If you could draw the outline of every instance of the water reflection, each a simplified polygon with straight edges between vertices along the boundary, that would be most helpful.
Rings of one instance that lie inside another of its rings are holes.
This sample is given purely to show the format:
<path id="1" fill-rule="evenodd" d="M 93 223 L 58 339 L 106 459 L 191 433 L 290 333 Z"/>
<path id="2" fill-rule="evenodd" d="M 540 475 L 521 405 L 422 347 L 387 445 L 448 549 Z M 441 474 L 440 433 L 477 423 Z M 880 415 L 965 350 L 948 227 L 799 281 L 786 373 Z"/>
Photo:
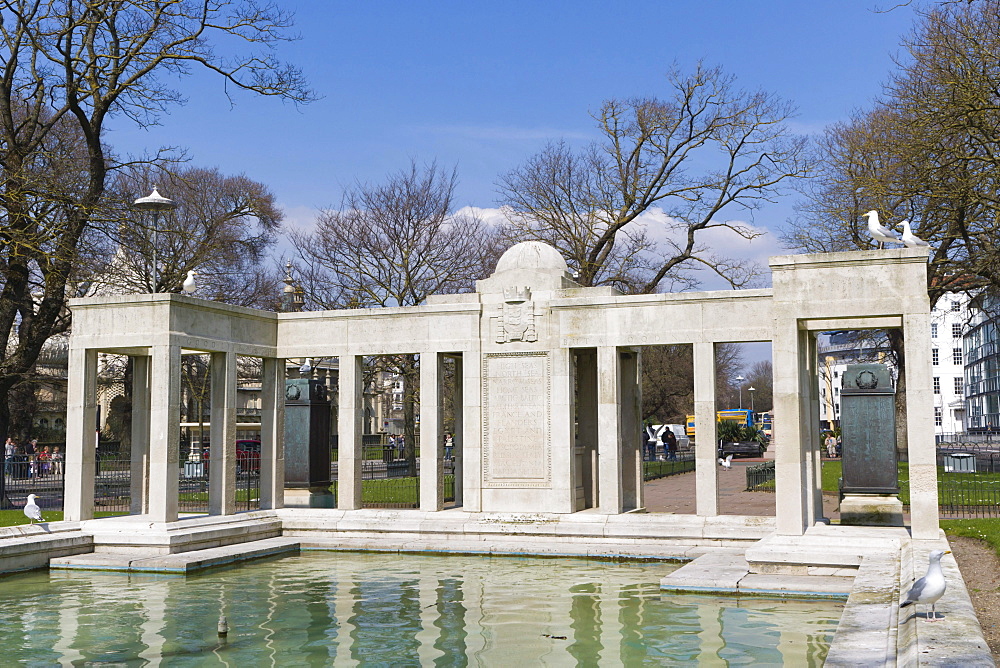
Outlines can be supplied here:
<path id="1" fill-rule="evenodd" d="M 4 577 L 0 586 L 0 641 L 7 661 L 43 664 L 204 665 L 392 665 L 396 666 L 527 665 L 658 665 L 677 663 L 712 665 L 821 665 L 842 607 L 835 603 L 659 595 L 658 580 L 674 567 L 655 563 L 615 564 L 576 559 L 445 557 L 315 552 L 191 577 L 145 576 L 74 572 L 31 573 Z M 218 638 L 215 625 L 223 613 L 231 628 L 227 639 Z"/>

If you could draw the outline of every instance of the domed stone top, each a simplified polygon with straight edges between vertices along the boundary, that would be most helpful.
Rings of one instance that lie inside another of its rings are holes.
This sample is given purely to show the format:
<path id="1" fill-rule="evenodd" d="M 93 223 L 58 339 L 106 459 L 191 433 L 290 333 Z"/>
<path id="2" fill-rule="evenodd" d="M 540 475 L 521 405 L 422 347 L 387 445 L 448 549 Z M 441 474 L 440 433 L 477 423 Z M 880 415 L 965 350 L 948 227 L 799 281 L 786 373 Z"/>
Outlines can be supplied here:
<path id="1" fill-rule="evenodd" d="M 529 269 L 561 274 L 568 271 L 568 266 L 565 260 L 557 250 L 550 245 L 540 241 L 525 241 L 517 244 L 508 249 L 500 258 L 496 267 L 496 273 L 508 271 Z"/>

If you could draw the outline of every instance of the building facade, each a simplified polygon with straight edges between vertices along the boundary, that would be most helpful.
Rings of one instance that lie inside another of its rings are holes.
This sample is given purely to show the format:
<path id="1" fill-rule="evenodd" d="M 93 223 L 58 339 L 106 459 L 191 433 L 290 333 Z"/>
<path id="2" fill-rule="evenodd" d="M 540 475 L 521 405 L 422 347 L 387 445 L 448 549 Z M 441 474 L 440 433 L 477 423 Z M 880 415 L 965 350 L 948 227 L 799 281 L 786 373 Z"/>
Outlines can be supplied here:
<path id="1" fill-rule="evenodd" d="M 967 413 L 967 430 L 971 432 L 991 431 L 1000 428 L 1000 346 L 998 346 L 998 327 L 1000 320 L 997 315 L 1000 311 L 1000 299 L 994 296 L 984 296 L 981 309 L 977 310 L 968 327 L 968 332 L 964 335 L 965 381 Z"/>

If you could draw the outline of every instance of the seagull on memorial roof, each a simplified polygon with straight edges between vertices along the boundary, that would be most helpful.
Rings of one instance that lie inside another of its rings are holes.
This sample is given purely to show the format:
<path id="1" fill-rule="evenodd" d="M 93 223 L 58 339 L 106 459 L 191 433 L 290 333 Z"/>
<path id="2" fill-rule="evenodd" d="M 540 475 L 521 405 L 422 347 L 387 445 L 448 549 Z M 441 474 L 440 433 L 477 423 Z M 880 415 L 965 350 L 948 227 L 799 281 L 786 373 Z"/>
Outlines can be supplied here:
<path id="1" fill-rule="evenodd" d="M 194 270 L 190 270 L 187 272 L 187 276 L 182 285 L 183 292 L 190 294 L 195 292 L 196 288 L 196 282 L 194 277 L 196 273 Z"/>
<path id="2" fill-rule="evenodd" d="M 879 243 L 879 248 L 882 248 L 884 243 L 890 242 L 893 243 L 903 243 L 892 230 L 881 225 L 879 221 L 878 211 L 872 210 L 863 215 L 868 219 L 867 225 L 869 234 Z"/>
<path id="3" fill-rule="evenodd" d="M 950 551 L 937 550 L 930 552 L 928 569 L 925 575 L 914 583 L 907 594 L 906 599 L 899 607 L 904 608 L 913 604 L 930 604 L 932 608 L 930 618 L 932 622 L 937 619 L 935 608 L 935 604 L 944 595 L 946 588 L 946 581 L 940 566 L 940 561 L 944 554 L 950 554 Z"/>
<path id="4" fill-rule="evenodd" d="M 904 220 L 897 226 L 903 228 L 903 233 L 901 237 L 902 242 L 908 247 L 929 247 L 929 243 L 913 234 L 909 221 L 910 220 Z"/>

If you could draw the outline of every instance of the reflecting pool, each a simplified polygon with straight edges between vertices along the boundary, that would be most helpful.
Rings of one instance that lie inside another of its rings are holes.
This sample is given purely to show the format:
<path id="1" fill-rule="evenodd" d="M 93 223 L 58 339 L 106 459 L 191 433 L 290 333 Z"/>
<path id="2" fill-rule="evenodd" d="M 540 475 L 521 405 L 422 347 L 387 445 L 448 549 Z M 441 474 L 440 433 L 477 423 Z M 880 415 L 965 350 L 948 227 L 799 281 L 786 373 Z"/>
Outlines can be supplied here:
<path id="1" fill-rule="evenodd" d="M 661 563 L 505 557 L 396 555 L 369 553 L 306 552 L 293 556 L 190 576 L 142 576 L 93 572 L 39 571 L 0 578 L 0 644 L 5 662 L 39 665 L 297 666 L 360 665 L 413 666 L 656 665 L 822 665 L 843 606 L 831 601 L 790 601 L 661 595 L 657 582 L 677 566 Z M 218 638 L 217 621 L 225 613 L 230 627 L 227 639 Z"/>

